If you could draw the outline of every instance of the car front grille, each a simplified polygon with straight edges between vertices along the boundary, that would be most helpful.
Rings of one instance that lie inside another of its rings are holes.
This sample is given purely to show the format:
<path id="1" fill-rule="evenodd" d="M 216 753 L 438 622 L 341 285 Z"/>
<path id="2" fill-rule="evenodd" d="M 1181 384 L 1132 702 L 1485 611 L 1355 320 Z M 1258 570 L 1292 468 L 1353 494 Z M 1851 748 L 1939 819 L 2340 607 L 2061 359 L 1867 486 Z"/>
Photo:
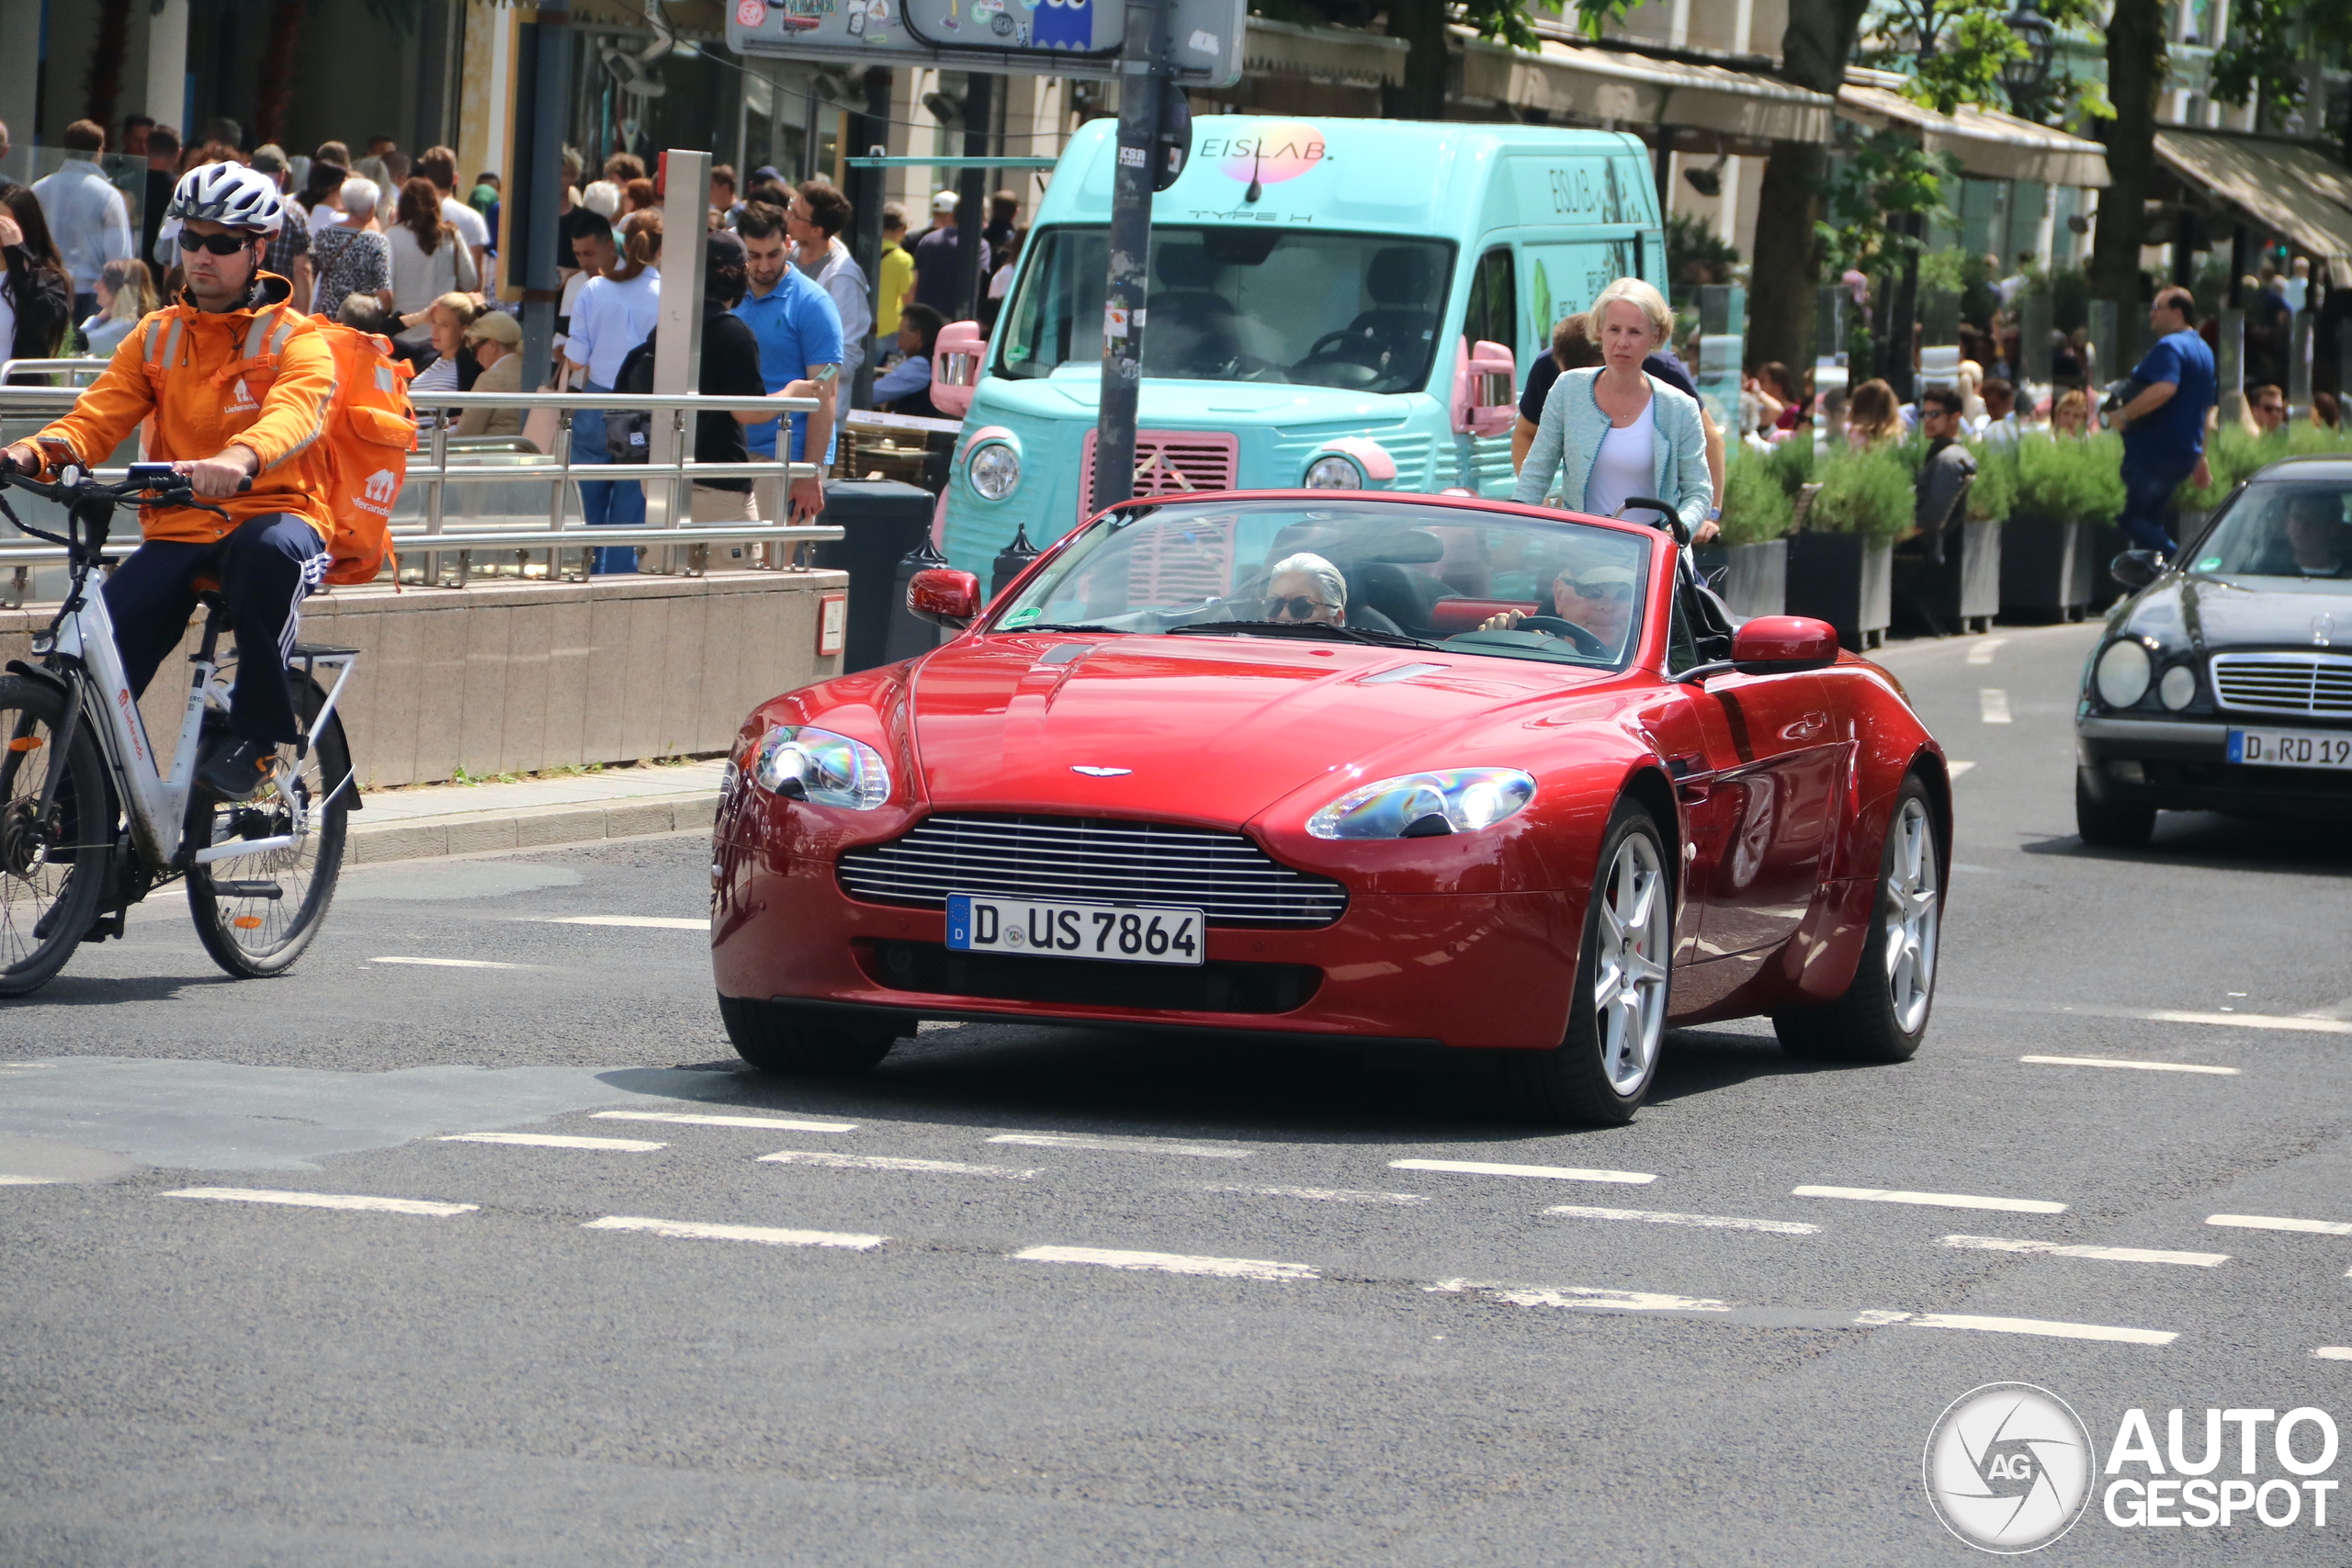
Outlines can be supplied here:
<path id="1" fill-rule="evenodd" d="M 2352 657 L 2330 654 L 2263 653 L 2215 655 L 2211 661 L 2213 682 L 2219 704 L 2222 708 L 2251 712 L 2308 715 L 2324 717 L 2352 718 Z"/>
<path id="2" fill-rule="evenodd" d="M 927 818 L 899 840 L 849 851 L 839 861 L 839 881 L 850 896 L 872 901 L 941 908 L 951 893 L 982 894 L 1019 899 L 1144 903 L 1199 908 L 1211 927 L 1321 927 L 1336 921 L 1347 908 L 1347 892 L 1340 883 L 1276 863 L 1249 838 L 1235 831 L 1073 817 L 944 815 Z"/>

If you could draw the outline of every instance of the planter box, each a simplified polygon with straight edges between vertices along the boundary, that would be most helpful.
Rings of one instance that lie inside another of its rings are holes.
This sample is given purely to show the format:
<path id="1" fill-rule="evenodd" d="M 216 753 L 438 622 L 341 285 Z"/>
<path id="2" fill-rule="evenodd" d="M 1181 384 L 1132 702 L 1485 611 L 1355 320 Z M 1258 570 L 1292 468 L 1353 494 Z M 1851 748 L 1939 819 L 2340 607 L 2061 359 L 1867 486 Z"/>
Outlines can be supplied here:
<path id="1" fill-rule="evenodd" d="M 1934 560 L 1926 541 L 1910 541 L 1893 558 L 1894 604 L 1905 623 L 1933 636 L 1989 630 L 1991 620 L 2001 610 L 2004 550 L 2003 523 L 1994 520 L 1966 521 L 1960 529 L 1943 536 L 1943 560 Z"/>
<path id="2" fill-rule="evenodd" d="M 1732 547 L 1711 546 L 1693 552 L 1693 563 L 1704 578 L 1712 581 L 1718 571 L 1724 574 L 1718 592 L 1736 620 L 1786 614 L 1789 543 L 1785 538 Z"/>
<path id="3" fill-rule="evenodd" d="M 1825 620 L 1836 629 L 1842 647 L 1857 652 L 1878 647 L 1891 620 L 1892 545 L 1857 534 L 1807 531 L 1792 534 L 1787 540 L 1786 613 Z"/>
<path id="4" fill-rule="evenodd" d="M 2081 619 L 2092 598 L 2094 576 L 2103 574 L 2103 561 L 2095 574 L 2095 529 L 2082 523 L 2021 515 L 2005 523 L 1999 594 L 2002 613 L 2014 618 L 2055 621 Z"/>
<path id="5" fill-rule="evenodd" d="M 2086 552 L 2084 577 L 2089 590 L 2088 610 L 2102 613 L 2131 591 L 2114 580 L 2108 569 L 2113 558 L 2129 547 L 2129 539 L 2119 524 L 2110 523 L 2087 525 L 2083 529 Z"/>

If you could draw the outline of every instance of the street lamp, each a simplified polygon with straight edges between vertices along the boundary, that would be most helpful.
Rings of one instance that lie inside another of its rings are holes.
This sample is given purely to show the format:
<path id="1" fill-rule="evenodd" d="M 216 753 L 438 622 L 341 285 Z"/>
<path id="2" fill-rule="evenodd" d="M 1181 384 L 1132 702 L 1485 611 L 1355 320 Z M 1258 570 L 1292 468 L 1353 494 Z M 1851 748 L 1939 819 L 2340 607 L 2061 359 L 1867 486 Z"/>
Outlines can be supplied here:
<path id="1" fill-rule="evenodd" d="M 2018 8 L 2005 18 L 2005 25 L 2026 45 L 2024 55 L 2013 55 L 2001 65 L 2001 80 L 2014 112 L 2028 119 L 2039 118 L 2037 110 L 2050 76 L 2055 30 L 2054 25 L 2036 10 L 2035 0 L 2018 0 Z"/>

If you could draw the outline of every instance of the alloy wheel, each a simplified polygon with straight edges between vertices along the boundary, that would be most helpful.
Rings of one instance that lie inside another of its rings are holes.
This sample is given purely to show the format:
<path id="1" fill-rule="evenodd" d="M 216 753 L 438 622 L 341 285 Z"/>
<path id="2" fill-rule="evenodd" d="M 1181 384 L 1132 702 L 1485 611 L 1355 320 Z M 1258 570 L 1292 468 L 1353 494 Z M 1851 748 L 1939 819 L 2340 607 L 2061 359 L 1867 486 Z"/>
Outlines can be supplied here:
<path id="1" fill-rule="evenodd" d="M 1644 834 L 1630 834 L 1622 840 L 1598 892 L 1600 897 L 1593 999 L 1603 1070 L 1613 1090 L 1622 1097 L 1636 1093 L 1647 1079 L 1656 1060 L 1666 1012 L 1668 984 L 1668 896 L 1662 864 L 1655 842 Z"/>
<path id="2" fill-rule="evenodd" d="M 1934 831 L 1925 803 L 1915 797 L 1905 799 L 1890 829 L 1889 864 L 1885 886 L 1885 952 L 1889 988 L 1896 1023 L 1905 1033 L 1915 1033 L 1923 1026 L 1931 1000 L 1939 937 L 1939 889 Z"/>

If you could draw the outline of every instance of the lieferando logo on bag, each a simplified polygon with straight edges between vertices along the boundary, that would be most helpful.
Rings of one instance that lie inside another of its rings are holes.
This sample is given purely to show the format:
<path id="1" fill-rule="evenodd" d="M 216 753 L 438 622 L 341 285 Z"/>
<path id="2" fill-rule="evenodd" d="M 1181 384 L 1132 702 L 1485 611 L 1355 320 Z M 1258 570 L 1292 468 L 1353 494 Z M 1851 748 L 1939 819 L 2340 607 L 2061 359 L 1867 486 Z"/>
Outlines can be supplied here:
<path id="1" fill-rule="evenodd" d="M 2015 1554 L 2035 1551 L 2063 1537 L 2079 1518 L 2089 1498 L 2095 1463 L 2087 1429 L 2068 1404 L 2043 1388 L 2018 1382 L 1995 1382 L 1973 1390 L 1950 1404 L 1930 1431 L 1922 1461 L 1927 1492 L 1940 1521 L 1964 1542 L 1992 1553 Z"/>

